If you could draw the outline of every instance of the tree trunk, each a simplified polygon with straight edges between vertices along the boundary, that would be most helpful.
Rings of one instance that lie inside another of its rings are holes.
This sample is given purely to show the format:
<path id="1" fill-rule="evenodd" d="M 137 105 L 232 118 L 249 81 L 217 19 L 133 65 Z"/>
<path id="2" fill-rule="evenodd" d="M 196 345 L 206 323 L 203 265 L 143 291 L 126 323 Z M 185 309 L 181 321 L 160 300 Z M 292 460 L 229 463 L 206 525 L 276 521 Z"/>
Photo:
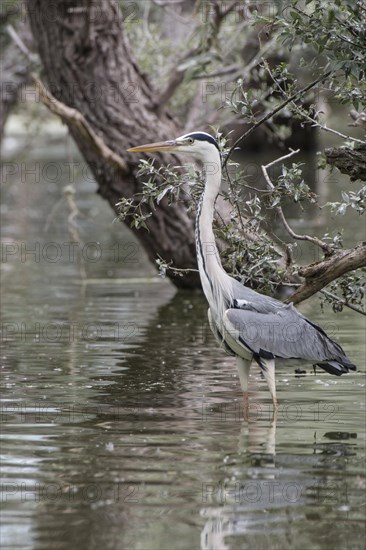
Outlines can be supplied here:
<path id="1" fill-rule="evenodd" d="M 28 0 L 28 13 L 33 34 L 43 65 L 50 90 L 56 99 L 80 112 L 92 129 L 110 149 L 119 155 L 126 163 L 126 170 L 119 168 L 102 158 L 91 145 L 84 132 L 74 125 L 69 125 L 70 132 L 96 178 L 100 194 L 114 207 L 121 197 L 129 198 L 143 189 L 136 175 L 139 159 L 125 152 L 132 145 L 173 138 L 180 133 L 180 129 L 165 109 L 154 107 L 154 92 L 133 59 L 124 30 L 121 14 L 116 0 L 61 0 L 51 3 L 47 0 Z M 149 230 L 133 230 L 153 263 L 159 254 L 167 262 L 172 261 L 176 268 L 196 268 L 196 259 L 193 221 L 188 217 L 185 205 L 181 203 L 170 205 L 163 199 L 157 209 L 147 221 Z M 173 282 L 180 287 L 199 287 L 198 273 L 189 272 L 182 277 L 175 278 Z M 158 156 L 157 165 L 163 160 Z"/>

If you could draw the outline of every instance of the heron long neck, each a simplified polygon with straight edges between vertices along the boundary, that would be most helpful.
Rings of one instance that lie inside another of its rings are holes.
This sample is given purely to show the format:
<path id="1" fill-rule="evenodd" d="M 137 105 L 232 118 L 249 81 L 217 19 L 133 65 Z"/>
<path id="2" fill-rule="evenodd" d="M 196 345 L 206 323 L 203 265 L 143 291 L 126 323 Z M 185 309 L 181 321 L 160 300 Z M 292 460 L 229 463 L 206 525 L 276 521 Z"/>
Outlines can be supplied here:
<path id="1" fill-rule="evenodd" d="M 215 202 L 221 185 L 221 167 L 212 175 L 206 175 L 205 188 L 198 205 L 196 221 L 196 242 L 198 266 L 203 289 L 213 314 L 218 316 L 222 315 L 225 310 L 228 306 L 231 300 L 231 286 L 228 276 L 222 267 L 213 231 L 213 222 Z"/>

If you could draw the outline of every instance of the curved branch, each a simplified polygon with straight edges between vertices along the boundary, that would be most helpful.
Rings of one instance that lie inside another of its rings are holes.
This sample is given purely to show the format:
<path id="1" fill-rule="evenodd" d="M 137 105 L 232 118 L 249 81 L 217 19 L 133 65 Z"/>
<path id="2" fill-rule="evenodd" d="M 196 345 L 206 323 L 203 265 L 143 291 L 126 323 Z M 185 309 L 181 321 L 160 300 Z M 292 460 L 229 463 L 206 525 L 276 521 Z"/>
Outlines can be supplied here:
<path id="1" fill-rule="evenodd" d="M 75 127 L 90 143 L 93 147 L 101 156 L 105 161 L 114 163 L 124 174 L 128 174 L 129 170 L 126 162 L 117 154 L 113 151 L 104 143 L 103 139 L 94 132 L 91 126 L 80 112 L 73 108 L 69 107 L 55 98 L 45 87 L 39 78 L 32 72 L 31 77 L 35 84 L 41 100 L 44 105 L 53 113 L 59 116 L 67 125 Z"/>
<path id="2" fill-rule="evenodd" d="M 354 249 L 342 250 L 336 252 L 331 256 L 319 262 L 314 263 L 299 269 L 299 275 L 305 278 L 304 283 L 297 289 L 293 295 L 286 300 L 287 303 L 291 302 L 297 304 L 303 301 L 322 289 L 336 279 L 347 273 L 366 266 L 366 244 L 357 245 Z"/>
<path id="3" fill-rule="evenodd" d="M 293 239 L 299 240 L 303 240 L 311 242 L 324 250 L 324 252 L 329 254 L 331 252 L 331 248 L 328 244 L 316 237 L 305 235 L 296 234 L 289 225 L 286 219 L 283 211 L 281 206 L 276 206 L 276 210 L 279 215 L 284 226 L 286 230 Z M 290 150 L 290 153 L 283 156 L 271 162 L 266 165 L 262 165 L 261 167 L 267 186 L 269 190 L 274 191 L 275 187 L 271 181 L 267 171 L 267 169 L 282 161 L 287 159 L 298 153 L 301 150 Z"/>
<path id="4" fill-rule="evenodd" d="M 46 89 L 42 82 L 35 73 L 31 73 L 30 77 L 35 84 L 36 89 L 43 104 L 53 113 L 57 115 L 67 124 L 76 127 L 98 152 L 104 160 L 112 162 L 125 174 L 129 172 L 127 164 L 119 155 L 112 151 L 94 131 L 83 115 L 75 109 L 70 107 L 59 101 Z M 39 59 L 37 55 L 32 53 L 27 47 L 12 26 L 8 25 L 6 29 L 14 42 L 26 57 L 30 63 L 35 62 Z"/>

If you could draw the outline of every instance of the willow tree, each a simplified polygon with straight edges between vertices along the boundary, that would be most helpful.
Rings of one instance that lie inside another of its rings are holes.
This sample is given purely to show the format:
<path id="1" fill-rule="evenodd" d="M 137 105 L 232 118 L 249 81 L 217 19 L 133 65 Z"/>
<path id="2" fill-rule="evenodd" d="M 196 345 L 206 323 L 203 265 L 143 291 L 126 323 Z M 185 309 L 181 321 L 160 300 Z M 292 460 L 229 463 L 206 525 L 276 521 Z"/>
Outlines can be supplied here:
<path id="1" fill-rule="evenodd" d="M 125 151 L 133 143 L 152 141 L 158 136 L 166 140 L 181 130 L 168 111 L 157 99 L 157 95 L 135 62 L 126 35 L 120 9 L 116 1 L 110 0 L 99 0 L 95 2 L 88 0 L 61 0 L 52 4 L 47 0 L 29 0 L 28 5 L 29 18 L 37 50 L 40 56 L 48 85 L 48 92 L 37 82 L 41 99 L 63 119 L 82 154 L 89 165 L 98 184 L 99 193 L 115 208 L 121 197 L 131 198 L 142 189 L 142 182 L 137 178 L 138 160 L 127 157 Z M 168 201 L 162 201 L 158 211 L 154 211 L 147 221 L 147 231 L 140 231 L 132 227 L 153 262 L 158 255 L 180 268 L 194 268 L 196 264 L 193 221 L 188 216 L 184 204 L 168 205 Z M 197 274 L 192 270 L 187 276 L 176 280 L 179 286 L 198 286 Z"/>
<path id="2" fill-rule="evenodd" d="M 206 122 L 219 123 L 218 110 L 200 97 L 193 83 L 207 77 L 216 90 L 234 118 L 242 120 L 251 127 L 235 144 L 240 145 L 255 129 L 266 126 L 266 131 L 279 140 L 284 133 L 284 125 L 276 125 L 276 115 L 286 108 L 291 114 L 288 127 L 293 120 L 326 131 L 330 130 L 320 119 L 316 103 L 306 106 L 305 95 L 320 84 L 338 100 L 362 109 L 364 98 L 362 91 L 362 56 L 365 33 L 362 2 L 351 3 L 346 0 L 340 0 L 331 6 L 324 0 L 307 1 L 303 10 L 295 1 L 287 2 L 285 11 L 280 0 L 271 5 L 259 2 L 248 7 L 236 2 L 197 1 L 182 4 L 181 10 L 186 10 L 191 22 L 188 35 L 177 40 L 177 59 L 167 64 L 163 48 L 155 48 L 148 78 L 134 58 L 126 30 L 131 20 L 128 13 L 124 21 L 118 0 L 60 0 L 52 4 L 47 0 L 27 0 L 29 19 L 37 51 L 41 59 L 46 88 L 37 76 L 33 77 L 42 101 L 68 125 L 71 134 L 92 170 L 99 187 L 99 193 L 118 211 L 117 203 L 132 204 L 142 195 L 149 201 L 137 201 L 141 208 L 139 217 L 127 209 L 125 219 L 143 245 L 152 261 L 160 256 L 162 262 L 187 271 L 174 282 L 179 286 L 191 287 L 198 285 L 192 216 L 187 214 L 187 201 L 170 201 L 167 193 L 146 192 L 136 158 L 124 152 L 133 144 L 172 138 L 186 129 L 207 129 Z M 318 246 L 321 254 L 320 261 L 299 271 L 292 261 L 288 246 L 279 252 L 278 246 L 269 245 L 267 235 L 255 252 L 265 266 L 262 279 L 272 275 L 273 257 L 282 256 L 274 281 L 280 283 L 299 275 L 302 284 L 293 301 L 300 301 L 326 286 L 365 264 L 365 247 L 356 243 L 353 249 L 343 250 L 339 240 L 327 241 L 310 236 L 304 238 Z M 294 166 L 273 183 L 262 166 L 267 188 L 264 193 L 243 202 L 241 182 L 227 199 L 232 202 L 240 220 L 261 222 L 265 217 L 258 203 L 276 211 L 287 230 L 290 243 L 305 239 L 289 228 L 281 205 L 290 197 L 296 202 L 313 200 L 313 196 L 302 184 L 298 166 Z M 286 49 L 290 58 L 300 67 L 305 57 L 313 59 L 306 71 L 319 76 L 308 85 L 301 84 L 290 63 L 275 63 L 270 52 Z M 360 170 L 352 172 L 352 179 L 362 177 L 364 140 L 350 138 L 353 146 L 330 152 L 324 161 L 334 162 L 334 156 L 358 154 Z M 339 214 L 347 208 L 354 208 L 360 215 L 364 209 L 364 190 L 346 194 L 336 206 Z M 241 269 L 235 274 L 251 283 L 246 269 L 247 251 L 240 256 L 234 250 L 231 260 L 234 272 L 241 258 Z M 243 233 L 231 230 L 230 225 L 219 229 L 224 240 L 240 247 Z M 174 108 L 175 93 L 181 88 L 188 98 L 183 109 Z M 170 66 L 162 83 L 151 68 L 159 63 L 159 67 Z M 222 84 L 233 83 L 231 95 L 222 97 Z M 157 158 L 152 172 L 161 177 L 162 159 Z M 150 4 L 146 2 L 141 27 L 147 24 Z M 233 44 L 246 36 L 243 51 Z M 179 158 L 165 158 L 164 163 L 181 163 Z M 159 201 L 159 208 L 151 207 L 150 199 Z M 343 301 L 353 301 L 352 297 L 343 292 Z M 335 133 L 349 144 L 348 135 Z M 260 102 L 257 94 L 252 94 L 253 89 L 260 89 Z M 148 230 L 139 230 L 141 219 Z M 170 34 L 180 34 L 175 25 Z M 363 295 L 361 290 L 357 293 L 356 302 Z M 141 4 L 127 3 L 133 9 Z M 155 12 L 155 25 L 161 25 Z M 140 31 L 140 42 L 147 44 Z"/>

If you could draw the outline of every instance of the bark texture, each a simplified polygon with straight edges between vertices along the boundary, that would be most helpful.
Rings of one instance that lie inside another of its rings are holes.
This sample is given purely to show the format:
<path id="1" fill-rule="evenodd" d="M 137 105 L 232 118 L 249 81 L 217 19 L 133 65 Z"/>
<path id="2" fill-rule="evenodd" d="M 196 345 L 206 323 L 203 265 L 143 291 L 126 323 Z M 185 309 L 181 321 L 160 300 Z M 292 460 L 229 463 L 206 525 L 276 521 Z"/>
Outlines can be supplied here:
<path id="1" fill-rule="evenodd" d="M 329 257 L 319 262 L 303 267 L 299 269 L 299 275 L 306 280 L 287 301 L 297 304 L 310 297 L 336 279 L 349 272 L 366 266 L 366 245 L 362 244 L 352 249 L 346 250 L 342 250 L 333 254 Z"/>
<path id="2" fill-rule="evenodd" d="M 154 99 L 156 95 L 134 61 L 124 30 L 121 14 L 116 0 L 61 0 L 51 3 L 47 0 L 28 0 L 28 15 L 38 51 L 42 61 L 49 88 L 54 97 L 67 106 L 81 113 L 90 128 L 108 147 L 125 161 L 126 169 L 111 162 L 98 153 L 88 135 L 80 125 L 68 123 L 70 132 L 91 169 L 97 181 L 100 194 L 114 207 L 121 197 L 131 197 L 142 190 L 141 182 L 136 178 L 139 156 L 126 153 L 126 149 L 133 145 L 172 138 L 180 133 L 179 127 L 166 110 L 160 106 L 158 111 Z M 147 221 L 149 231 L 134 231 L 153 263 L 158 254 L 166 261 L 173 261 L 176 268 L 196 268 L 196 260 L 193 222 L 188 216 L 184 204 L 169 205 L 165 200 Z M 183 287 L 199 287 L 198 273 L 189 272 L 182 277 L 174 279 L 175 285 Z M 157 157 L 157 166 L 162 159 Z M 170 160 L 165 156 L 164 163 Z"/>
<path id="3" fill-rule="evenodd" d="M 334 165 L 343 173 L 348 175 L 352 181 L 361 180 L 366 182 L 366 143 L 364 144 L 356 145 L 353 149 L 349 147 L 345 147 L 329 148 L 325 150 L 325 153 L 328 164 Z"/>

